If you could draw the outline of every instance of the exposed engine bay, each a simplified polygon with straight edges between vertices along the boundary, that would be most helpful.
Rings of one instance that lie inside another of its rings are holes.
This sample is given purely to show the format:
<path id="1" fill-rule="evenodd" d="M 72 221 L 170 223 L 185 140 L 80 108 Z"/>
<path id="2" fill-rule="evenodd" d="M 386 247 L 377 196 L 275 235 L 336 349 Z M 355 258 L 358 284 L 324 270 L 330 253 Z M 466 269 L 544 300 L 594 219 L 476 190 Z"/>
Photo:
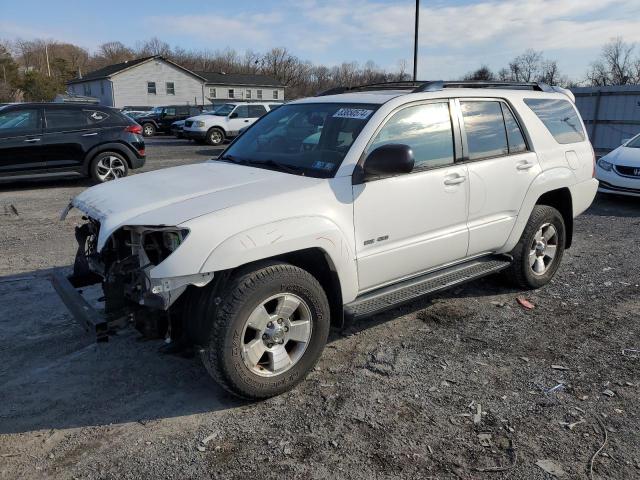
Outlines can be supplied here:
<path id="1" fill-rule="evenodd" d="M 180 246 L 189 233 L 187 229 L 167 227 L 124 226 L 112 234 L 100 252 L 96 249 L 100 223 L 89 217 L 83 217 L 87 222 L 76 228 L 75 234 L 78 244 L 73 273 L 69 280 L 75 288 L 101 283 L 104 294 L 105 315 L 112 319 L 125 317 L 146 335 L 154 337 L 165 335 L 171 324 L 171 317 L 181 307 L 175 303 L 189 285 L 204 286 L 212 280 L 214 275 L 210 273 L 168 278 L 153 278 L 150 272 Z"/>

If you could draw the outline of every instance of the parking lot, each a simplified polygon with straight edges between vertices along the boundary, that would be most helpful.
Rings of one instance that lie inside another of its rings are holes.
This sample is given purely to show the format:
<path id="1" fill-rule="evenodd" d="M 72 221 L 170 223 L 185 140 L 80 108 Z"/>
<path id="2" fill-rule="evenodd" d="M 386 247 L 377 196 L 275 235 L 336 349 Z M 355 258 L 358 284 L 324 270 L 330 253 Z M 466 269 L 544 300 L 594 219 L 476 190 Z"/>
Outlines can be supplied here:
<path id="1" fill-rule="evenodd" d="M 344 332 L 334 331 L 319 365 L 296 390 L 259 403 L 239 402 L 214 385 L 198 359 L 159 354 L 160 341 L 141 341 L 133 329 L 122 331 L 105 344 L 91 344 L 57 297 L 47 278 L 52 267 L 71 265 L 75 252 L 73 226 L 81 220 L 76 210 L 63 223 L 57 219 L 70 198 L 90 185 L 86 180 L 49 181 L 0 186 L 0 392 L 0 478 L 247 478 L 248 474 L 258 478 L 551 478 L 540 465 L 552 465 L 559 477 L 616 479 L 640 478 L 640 276 L 640 199 L 598 196 L 590 209 L 576 220 L 574 242 L 553 282 L 540 290 L 525 292 L 505 287 L 500 278 L 487 278 L 353 325 Z M 147 141 L 147 162 L 144 171 L 203 161 L 216 155 L 221 150 L 164 136 Z M 516 298 L 529 300 L 535 308 L 525 309 Z"/>

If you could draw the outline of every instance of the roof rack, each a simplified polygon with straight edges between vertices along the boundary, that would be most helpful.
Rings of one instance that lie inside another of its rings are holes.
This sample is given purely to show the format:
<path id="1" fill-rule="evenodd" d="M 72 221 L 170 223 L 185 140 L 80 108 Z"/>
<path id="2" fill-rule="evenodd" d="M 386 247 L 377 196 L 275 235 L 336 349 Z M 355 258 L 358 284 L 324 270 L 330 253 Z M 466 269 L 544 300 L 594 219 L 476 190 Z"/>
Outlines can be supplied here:
<path id="1" fill-rule="evenodd" d="M 441 91 L 445 88 L 483 88 L 512 89 L 529 90 L 549 92 L 555 92 L 553 88 L 546 84 L 538 82 L 509 82 L 487 81 L 398 81 L 394 82 L 375 83 L 349 87 L 337 87 L 329 89 L 318 94 L 317 96 L 333 95 L 350 92 L 375 91 L 382 90 L 408 90 L 412 93 L 429 92 Z"/>

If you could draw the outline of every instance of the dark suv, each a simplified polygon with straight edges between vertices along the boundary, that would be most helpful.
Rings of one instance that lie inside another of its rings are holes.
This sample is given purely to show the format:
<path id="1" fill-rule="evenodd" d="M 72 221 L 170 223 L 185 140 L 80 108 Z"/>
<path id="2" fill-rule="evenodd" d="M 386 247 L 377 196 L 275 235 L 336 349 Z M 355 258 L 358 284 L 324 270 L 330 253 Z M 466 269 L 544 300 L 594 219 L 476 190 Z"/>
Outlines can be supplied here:
<path id="1" fill-rule="evenodd" d="M 145 162 L 145 146 L 141 126 L 115 109 L 93 105 L 45 103 L 11 104 L 0 109 L 0 181 L 23 179 L 45 176 L 89 175 L 99 183 L 126 176 L 129 170 L 142 167 Z"/>
<path id="2" fill-rule="evenodd" d="M 143 131 L 143 136 L 150 137 L 154 135 L 158 132 L 162 132 L 167 133 L 171 131 L 171 126 L 173 122 L 186 119 L 192 116 L 198 115 L 202 112 L 202 108 L 197 106 L 181 105 L 171 105 L 155 107 L 147 114 L 139 116 L 135 119 L 142 125 Z"/>

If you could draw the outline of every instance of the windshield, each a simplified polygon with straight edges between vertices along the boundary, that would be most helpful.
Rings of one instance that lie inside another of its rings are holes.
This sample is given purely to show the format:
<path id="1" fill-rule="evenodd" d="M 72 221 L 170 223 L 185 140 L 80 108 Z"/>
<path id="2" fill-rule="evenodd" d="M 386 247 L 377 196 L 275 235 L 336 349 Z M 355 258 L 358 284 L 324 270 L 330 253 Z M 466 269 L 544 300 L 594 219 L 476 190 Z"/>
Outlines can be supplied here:
<path id="1" fill-rule="evenodd" d="M 236 105 L 232 104 L 223 104 L 216 108 L 211 112 L 212 115 L 223 116 L 227 116 L 232 112 Z"/>
<path id="2" fill-rule="evenodd" d="M 239 137 L 225 152 L 219 159 L 224 160 L 277 169 L 291 173 L 326 178 L 333 176 L 353 143 L 379 105 L 317 103 L 319 104 L 294 104 L 284 105 L 266 115 Z"/>
<path id="3" fill-rule="evenodd" d="M 637 136 L 633 138 L 627 143 L 626 147 L 633 148 L 640 148 L 640 135 Z"/>

